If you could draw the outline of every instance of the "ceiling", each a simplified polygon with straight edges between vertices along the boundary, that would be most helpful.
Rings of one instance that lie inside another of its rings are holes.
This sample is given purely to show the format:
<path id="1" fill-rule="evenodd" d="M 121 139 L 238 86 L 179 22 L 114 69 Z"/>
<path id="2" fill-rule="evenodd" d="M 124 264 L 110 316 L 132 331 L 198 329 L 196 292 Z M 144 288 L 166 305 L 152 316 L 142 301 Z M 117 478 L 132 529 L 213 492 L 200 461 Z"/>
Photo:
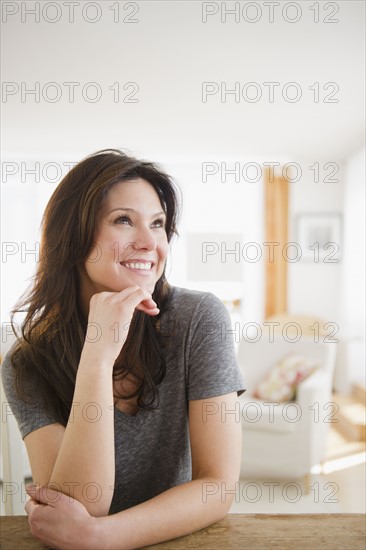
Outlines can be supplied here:
<path id="1" fill-rule="evenodd" d="M 153 160 L 200 161 L 229 158 L 264 159 L 271 161 L 278 159 L 344 160 L 364 143 L 365 39 L 364 14 L 366 4 L 362 1 L 280 3 L 275 9 L 273 23 L 269 22 L 268 2 L 240 2 L 239 21 L 232 15 L 222 22 L 221 2 L 119 2 L 119 22 L 114 23 L 117 2 L 76 2 L 73 23 L 69 22 L 71 14 L 66 2 L 53 2 L 37 23 L 30 13 L 3 14 L 2 35 L 2 69 L 3 91 L 9 92 L 2 99 L 2 140 L 3 158 L 73 158 L 105 147 L 121 147 Z M 25 91 L 38 86 L 40 90 L 39 103 Z M 219 95 L 226 90 L 237 88 L 239 95 Z M 203 100 L 202 90 L 205 85 L 213 92 Z M 314 7 L 319 5 L 319 23 L 314 22 Z M 71 101 L 69 82 L 74 82 L 75 99 Z M 35 2 L 5 4 L 31 6 Z M 203 19 L 204 10 L 216 12 Z M 98 101 L 93 102 L 96 91 L 102 95 Z M 227 9 L 234 7 L 236 2 L 226 2 Z M 323 22 L 326 17 L 339 22 Z M 91 24 L 91 19 L 98 16 L 100 20 Z M 269 97 L 271 82 L 274 95 Z"/>

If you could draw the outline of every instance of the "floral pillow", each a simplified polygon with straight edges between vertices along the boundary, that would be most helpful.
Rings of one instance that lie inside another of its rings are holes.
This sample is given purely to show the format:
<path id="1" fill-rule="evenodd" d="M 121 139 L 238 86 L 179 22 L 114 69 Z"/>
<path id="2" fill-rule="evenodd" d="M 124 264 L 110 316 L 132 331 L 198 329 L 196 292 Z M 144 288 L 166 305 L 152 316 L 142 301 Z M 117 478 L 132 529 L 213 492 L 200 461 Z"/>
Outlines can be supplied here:
<path id="1" fill-rule="evenodd" d="M 319 361 L 300 355 L 294 353 L 290 353 L 281 360 L 268 372 L 263 380 L 258 384 L 253 393 L 253 396 L 259 399 L 277 402 L 284 402 L 293 400 L 295 398 L 297 386 L 315 370 L 320 365 Z"/>

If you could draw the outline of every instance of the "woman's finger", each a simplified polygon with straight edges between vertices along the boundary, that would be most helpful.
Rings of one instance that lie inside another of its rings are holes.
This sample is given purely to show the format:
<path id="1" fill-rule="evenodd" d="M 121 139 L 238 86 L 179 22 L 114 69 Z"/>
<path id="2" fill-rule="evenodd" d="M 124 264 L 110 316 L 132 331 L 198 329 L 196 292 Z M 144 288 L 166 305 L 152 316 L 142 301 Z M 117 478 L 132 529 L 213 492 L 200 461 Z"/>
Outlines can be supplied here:
<path id="1" fill-rule="evenodd" d="M 152 298 L 150 293 L 145 289 L 138 286 L 135 291 L 132 293 L 125 299 L 126 305 L 128 305 L 134 309 L 138 307 L 138 306 L 142 306 L 143 310 L 155 309 L 157 306 L 156 302 Z"/>
<path id="2" fill-rule="evenodd" d="M 55 504 L 62 497 L 62 493 L 56 491 L 46 485 L 42 486 L 30 485 L 25 488 L 27 493 L 32 499 L 33 499 L 39 503 L 46 504 L 51 506 Z"/>
<path id="3" fill-rule="evenodd" d="M 25 506 L 25 510 L 28 516 L 34 511 L 39 504 L 32 498 L 31 498 L 26 502 Z"/>
<path id="4" fill-rule="evenodd" d="M 140 304 L 140 305 L 136 307 L 136 309 L 143 312 L 147 314 L 147 315 L 154 316 L 158 315 L 160 312 L 160 311 L 157 307 L 153 308 L 147 308 L 144 306 Z"/>

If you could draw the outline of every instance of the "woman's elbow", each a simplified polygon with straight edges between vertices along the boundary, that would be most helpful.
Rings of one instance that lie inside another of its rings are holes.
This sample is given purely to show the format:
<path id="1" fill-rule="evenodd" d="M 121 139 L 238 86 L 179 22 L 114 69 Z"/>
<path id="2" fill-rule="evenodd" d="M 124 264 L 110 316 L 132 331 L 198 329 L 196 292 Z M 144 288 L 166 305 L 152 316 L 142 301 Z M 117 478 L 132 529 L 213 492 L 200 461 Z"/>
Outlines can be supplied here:
<path id="1" fill-rule="evenodd" d="M 111 503 L 111 499 L 103 499 L 90 501 L 90 499 L 83 498 L 80 502 L 84 505 L 90 515 L 94 517 L 103 517 L 108 515 L 110 509 Z"/>

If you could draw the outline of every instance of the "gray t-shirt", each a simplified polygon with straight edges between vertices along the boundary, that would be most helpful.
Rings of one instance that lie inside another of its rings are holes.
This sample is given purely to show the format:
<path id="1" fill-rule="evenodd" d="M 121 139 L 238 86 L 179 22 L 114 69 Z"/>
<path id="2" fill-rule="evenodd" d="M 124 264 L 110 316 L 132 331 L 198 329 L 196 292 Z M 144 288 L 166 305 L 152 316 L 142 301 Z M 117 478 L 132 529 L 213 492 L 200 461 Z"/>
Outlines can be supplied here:
<path id="1" fill-rule="evenodd" d="M 148 500 L 174 486 L 190 481 L 192 477 L 188 419 L 188 401 L 209 398 L 237 391 L 240 396 L 244 390 L 243 380 L 237 364 L 231 330 L 231 321 L 227 309 L 214 294 L 173 287 L 169 308 L 162 314 L 160 327 L 162 334 L 170 336 L 164 349 L 166 360 L 166 375 L 159 387 L 159 408 L 153 411 L 139 410 L 134 417 L 115 408 L 114 418 L 115 426 L 115 465 L 116 469 L 114 493 L 109 513 L 115 513 Z M 2 370 L 2 379 L 7 400 L 17 420 L 22 437 L 36 429 L 54 423 L 37 405 L 30 405 L 20 400 L 14 390 L 13 371 L 8 353 L 4 360 Z"/>

